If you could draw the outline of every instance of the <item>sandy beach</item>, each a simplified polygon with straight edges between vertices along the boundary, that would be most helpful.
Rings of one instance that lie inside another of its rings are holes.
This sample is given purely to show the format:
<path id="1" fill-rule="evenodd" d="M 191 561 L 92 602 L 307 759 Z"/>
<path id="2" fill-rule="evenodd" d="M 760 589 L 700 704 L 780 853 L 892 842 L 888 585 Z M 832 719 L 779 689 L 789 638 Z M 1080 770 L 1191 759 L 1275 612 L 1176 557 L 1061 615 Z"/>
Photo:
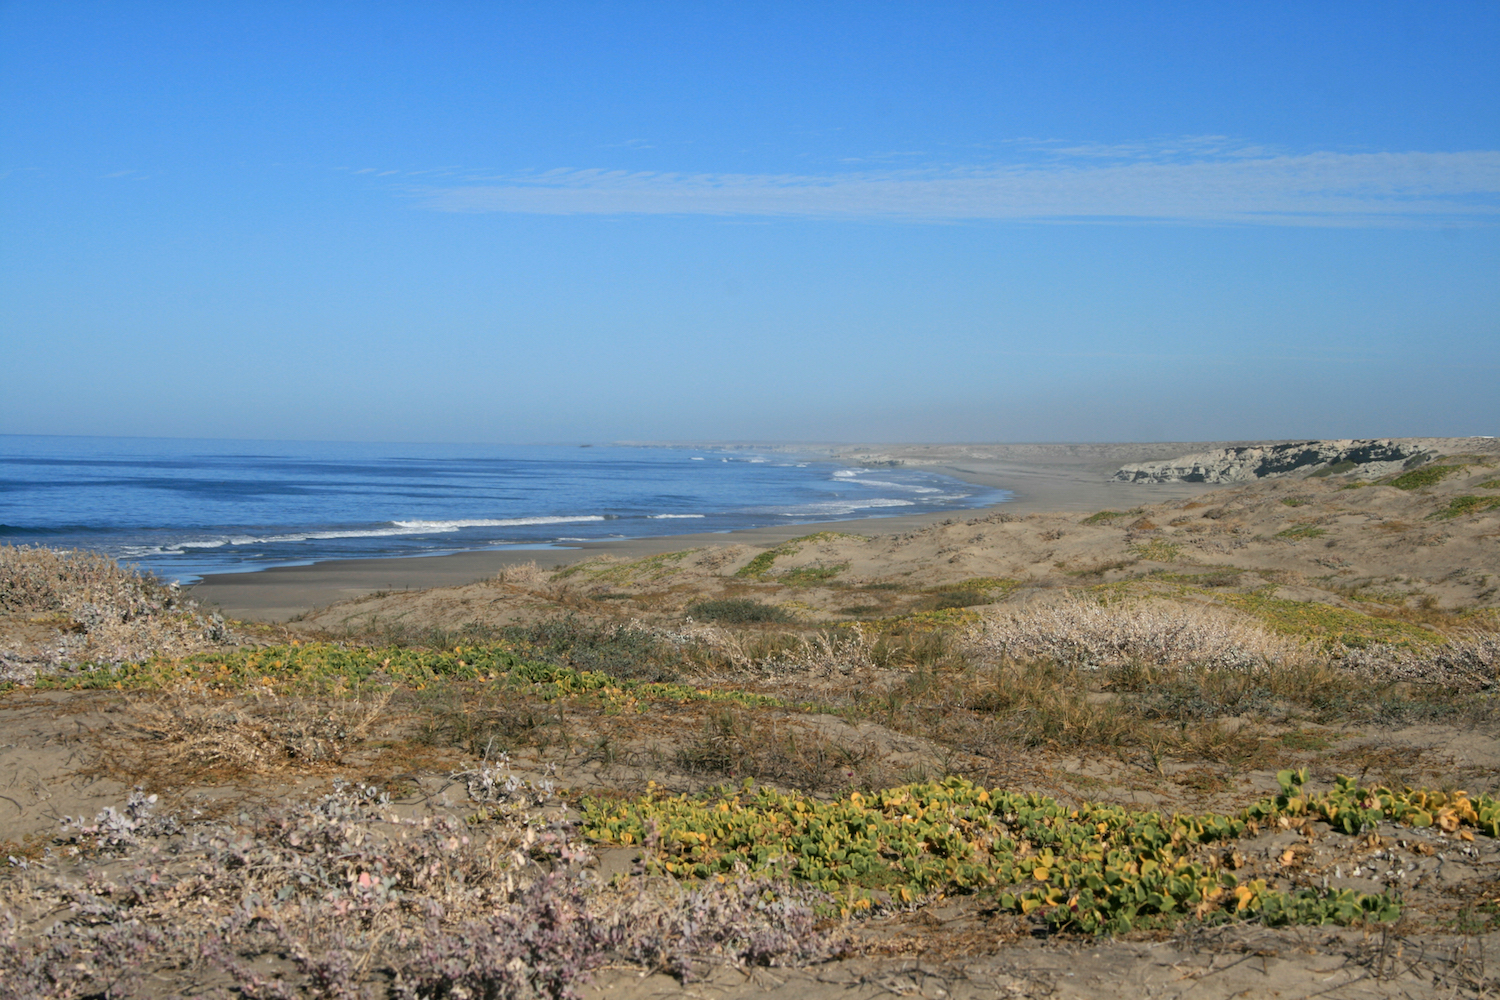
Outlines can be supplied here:
<path id="1" fill-rule="evenodd" d="M 549 549 L 515 548 L 420 557 L 327 561 L 305 566 L 279 567 L 253 573 L 212 574 L 190 588 L 194 597 L 229 617 L 281 622 L 322 606 L 382 591 L 410 591 L 461 585 L 496 575 L 504 567 L 533 562 L 551 570 L 604 555 L 627 559 L 710 545 L 772 546 L 820 529 L 864 535 L 901 534 L 956 517 L 973 517 L 976 511 L 769 526 L 731 533 L 693 534 L 586 543 Z M 971 483 L 1011 491 L 1012 497 L 992 509 L 1016 515 L 1050 512 L 1091 512 L 1117 506 L 1129 507 L 1196 496 L 1207 488 L 1196 484 L 1129 484 L 1110 481 L 1121 465 L 1165 458 L 1224 445 L 1217 443 L 1008 444 L 975 445 L 743 445 L 759 451 L 782 451 L 853 464 L 881 465 L 894 462 L 926 468 Z"/>

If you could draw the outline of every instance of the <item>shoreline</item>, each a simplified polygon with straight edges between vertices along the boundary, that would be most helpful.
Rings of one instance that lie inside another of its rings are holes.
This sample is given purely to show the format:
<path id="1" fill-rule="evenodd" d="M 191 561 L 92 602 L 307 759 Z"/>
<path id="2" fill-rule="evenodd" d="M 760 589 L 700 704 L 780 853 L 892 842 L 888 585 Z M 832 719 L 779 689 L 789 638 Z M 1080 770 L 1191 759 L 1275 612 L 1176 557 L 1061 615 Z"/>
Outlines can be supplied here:
<path id="1" fill-rule="evenodd" d="M 587 542 L 556 548 L 489 549 L 434 555 L 332 560 L 246 572 L 211 574 L 183 590 L 194 599 L 232 618 L 283 623 L 316 608 L 379 592 L 460 586 L 491 577 L 504 567 L 533 561 L 550 571 L 604 554 L 630 560 L 700 546 L 747 544 L 767 547 L 818 531 L 839 531 L 870 536 L 906 533 L 945 521 L 987 516 L 1001 511 L 1018 515 L 1060 512 L 1087 512 L 1195 496 L 1215 487 L 1196 484 L 1126 484 L 1109 480 L 1122 464 L 1178 455 L 1204 444 L 1167 443 L 1163 444 L 1042 445 L 754 446 L 759 450 L 809 452 L 853 464 L 897 463 L 925 468 L 971 484 L 1010 491 L 1010 499 L 986 506 L 920 514 L 794 523 L 724 532 L 681 534 Z"/>

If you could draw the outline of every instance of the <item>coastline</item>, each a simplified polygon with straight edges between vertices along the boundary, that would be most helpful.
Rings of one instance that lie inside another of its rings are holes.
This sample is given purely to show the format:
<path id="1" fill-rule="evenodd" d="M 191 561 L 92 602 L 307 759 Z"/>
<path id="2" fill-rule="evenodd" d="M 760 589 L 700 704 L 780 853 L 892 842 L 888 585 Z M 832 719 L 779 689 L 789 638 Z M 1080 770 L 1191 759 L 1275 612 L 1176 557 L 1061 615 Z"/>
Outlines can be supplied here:
<path id="1" fill-rule="evenodd" d="M 1047 512 L 1087 512 L 1195 496 L 1214 488 L 1196 484 L 1143 485 L 1113 482 L 1109 479 L 1122 464 L 1175 456 L 1218 443 L 1153 443 L 1149 444 L 978 445 L 744 445 L 758 450 L 810 453 L 853 464 L 919 466 L 969 483 L 1011 491 L 1012 497 L 997 504 L 957 511 L 785 524 L 718 533 L 682 534 L 578 543 L 564 548 L 507 548 L 407 557 L 331 560 L 246 573 L 211 574 L 185 589 L 196 600 L 232 618 L 284 622 L 315 608 L 378 592 L 464 585 L 496 575 L 504 567 L 533 561 L 548 571 L 606 554 L 629 560 L 693 547 L 742 544 L 768 547 L 815 531 L 838 531 L 871 536 L 904 533 L 946 520 L 985 516 L 1000 511 L 1021 516 Z"/>

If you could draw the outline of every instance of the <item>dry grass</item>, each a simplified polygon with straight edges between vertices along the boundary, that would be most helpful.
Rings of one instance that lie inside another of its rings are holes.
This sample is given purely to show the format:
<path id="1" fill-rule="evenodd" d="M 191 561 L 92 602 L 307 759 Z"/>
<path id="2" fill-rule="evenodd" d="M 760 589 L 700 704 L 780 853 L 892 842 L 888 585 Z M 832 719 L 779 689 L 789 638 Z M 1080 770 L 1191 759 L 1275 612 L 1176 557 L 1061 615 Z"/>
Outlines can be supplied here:
<path id="1" fill-rule="evenodd" d="M 137 782 L 153 774 L 159 779 L 151 784 L 164 786 L 225 776 L 264 776 L 294 767 L 301 771 L 320 770 L 342 763 L 347 752 L 360 744 L 388 704 L 393 693 L 389 689 L 366 698 L 322 703 L 264 693 L 239 699 L 217 698 L 197 692 L 175 691 L 133 700 L 130 748 L 135 760 L 114 762 L 116 767 L 131 771 Z"/>
<path id="2" fill-rule="evenodd" d="M 534 560 L 502 568 L 493 578 L 493 582 L 513 586 L 523 590 L 532 591 L 543 589 L 550 583 L 552 572 L 541 570 Z"/>
<path id="3" fill-rule="evenodd" d="M 746 778 L 817 793 L 853 788 L 869 790 L 897 783 L 897 777 L 883 763 L 880 750 L 869 741 L 838 740 L 805 725 L 798 725 L 766 713 L 756 713 L 739 709 L 726 709 L 710 714 L 698 736 L 679 748 L 676 762 L 688 773 L 735 780 Z"/>

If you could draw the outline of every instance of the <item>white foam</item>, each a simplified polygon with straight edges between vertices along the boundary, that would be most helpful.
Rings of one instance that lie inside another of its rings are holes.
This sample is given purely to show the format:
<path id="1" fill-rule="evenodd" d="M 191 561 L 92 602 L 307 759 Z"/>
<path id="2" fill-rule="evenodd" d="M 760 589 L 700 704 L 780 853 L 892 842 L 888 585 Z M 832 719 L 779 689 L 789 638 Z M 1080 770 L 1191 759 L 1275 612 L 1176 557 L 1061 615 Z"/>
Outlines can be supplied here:
<path id="1" fill-rule="evenodd" d="M 806 516 L 812 514 L 845 514 L 867 509 L 916 505 L 914 501 L 890 498 L 881 498 L 863 501 L 837 501 L 805 505 L 794 510 L 776 512 L 781 516 L 793 517 Z"/>
<path id="2" fill-rule="evenodd" d="M 313 531 L 264 536 L 233 536 L 228 539 L 228 544 L 233 545 L 269 544 L 321 540 L 401 536 L 430 533 L 430 529 L 408 527 L 396 528 L 319 531 Z"/>
<path id="3" fill-rule="evenodd" d="M 705 461 L 706 459 L 702 457 L 698 457 L 694 456 L 689 460 L 696 461 Z"/>
<path id="4" fill-rule="evenodd" d="M 702 518 L 706 516 L 702 514 L 658 514 L 654 515 L 648 515 L 648 519 L 674 519 L 697 518 Z"/>
<path id="5" fill-rule="evenodd" d="M 398 527 L 414 532 L 419 531 L 435 532 L 452 531 L 470 527 L 492 527 L 593 522 L 607 520 L 603 515 L 587 515 L 585 516 L 543 516 L 501 519 L 469 519 L 429 521 L 421 520 L 390 522 Z"/>

